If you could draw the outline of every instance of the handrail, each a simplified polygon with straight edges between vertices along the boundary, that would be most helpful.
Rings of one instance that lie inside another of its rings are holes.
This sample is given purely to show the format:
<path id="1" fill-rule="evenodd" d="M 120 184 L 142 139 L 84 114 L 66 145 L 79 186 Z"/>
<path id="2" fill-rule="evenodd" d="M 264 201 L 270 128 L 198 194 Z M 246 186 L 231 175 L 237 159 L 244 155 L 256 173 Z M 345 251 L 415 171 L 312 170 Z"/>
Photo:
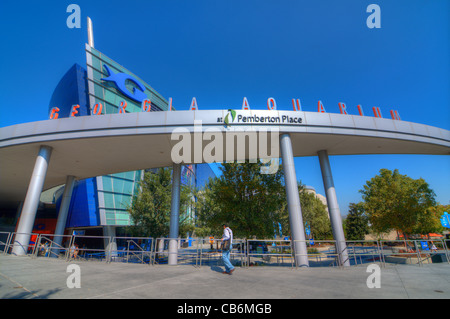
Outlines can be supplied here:
<path id="1" fill-rule="evenodd" d="M 425 239 L 391 240 L 384 239 L 368 240 L 345 241 L 345 251 L 337 251 L 336 240 L 315 240 L 313 244 L 308 240 L 260 239 L 247 239 L 234 239 L 230 256 L 232 260 L 240 259 L 240 267 L 247 268 L 255 264 L 272 265 L 276 266 L 290 264 L 291 268 L 298 268 L 296 257 L 306 255 L 293 249 L 295 243 L 304 242 L 308 248 L 306 254 L 311 267 L 318 266 L 324 266 L 343 267 L 346 262 L 351 265 L 359 265 L 371 262 L 378 262 L 385 267 L 389 263 L 414 263 L 422 267 L 425 263 L 438 262 L 434 257 L 437 253 L 450 264 L 450 255 L 447 239 Z M 27 245 L 22 246 L 27 249 L 27 255 L 33 258 L 42 257 L 38 254 L 44 241 L 48 242 L 47 253 L 43 257 L 51 257 L 60 256 L 59 252 L 64 250 L 66 262 L 73 260 L 73 248 L 75 243 L 81 243 L 86 245 L 78 249 L 80 253 L 78 257 L 88 260 L 92 257 L 100 257 L 105 259 L 107 263 L 120 261 L 129 263 L 131 259 L 136 258 L 142 263 L 147 263 L 147 256 L 149 265 L 154 265 L 166 260 L 171 254 L 176 254 L 179 262 L 191 264 L 195 267 L 201 267 L 206 263 L 221 263 L 221 252 L 217 249 L 221 239 L 197 238 L 184 239 L 180 238 L 121 237 L 43 234 L 29 233 L 36 236 L 35 242 Z M 11 248 L 18 244 L 14 240 L 16 232 L 0 232 L 0 253 L 11 254 Z M 179 247 L 182 241 L 192 241 L 193 245 L 180 247 L 175 251 L 169 251 L 167 245 L 170 240 L 176 240 Z M 66 239 L 64 243 L 60 244 L 54 239 L 61 236 Z M 122 245 L 123 249 L 116 247 L 122 240 L 126 240 L 126 245 Z M 256 249 L 254 243 L 262 243 L 263 250 Z M 432 247 L 431 243 L 435 244 L 436 249 L 427 249 L 424 242 L 428 242 L 428 247 Z M 209 245 L 213 241 L 213 250 Z M 95 240 L 103 240 L 94 244 Z M 347 260 L 340 260 L 345 256 Z M 310 250 L 315 247 L 315 251 Z"/>
<path id="2" fill-rule="evenodd" d="M 70 249 L 65 247 L 51 239 L 49 238 L 52 237 L 72 237 L 69 235 L 57 235 L 49 234 L 51 235 L 45 234 L 39 234 L 35 249 L 33 256 L 35 258 L 37 257 L 41 248 L 41 243 L 44 238 L 47 242 L 50 242 L 50 246 L 44 248 L 48 251 L 48 256 L 44 257 L 49 257 L 53 255 L 55 257 L 59 257 L 60 253 L 61 250 L 65 251 L 65 258 L 67 258 L 67 255 L 69 250 Z"/>
<path id="3" fill-rule="evenodd" d="M 133 240 L 127 240 L 127 263 L 129 262 L 129 258 L 130 252 L 131 252 L 132 255 L 137 257 L 143 264 L 144 262 L 144 258 L 139 256 L 138 254 L 133 251 L 131 251 L 130 250 L 130 243 L 132 243 L 138 247 L 142 253 L 143 253 L 147 252 L 137 243 Z"/>
<path id="4" fill-rule="evenodd" d="M 30 244 L 31 240 L 31 236 L 36 236 L 36 238 L 40 235 L 37 233 L 31 233 L 15 232 L 11 232 L 11 233 L 7 242 L 5 246 L 4 252 L 7 252 L 12 247 L 11 251 L 14 247 L 14 246 L 18 246 L 22 247 L 25 253 L 25 255 L 29 255 L 28 251 L 31 247 L 32 248 L 31 255 L 35 253 L 34 252 L 36 246 L 36 242 L 33 243 L 35 244 Z M 16 241 L 15 240 L 15 236 L 18 234 L 23 234 L 30 235 L 30 242 L 26 244 L 22 244 Z"/>
<path id="5" fill-rule="evenodd" d="M 10 241 L 10 237 L 12 236 L 12 233 L 8 232 L 0 232 L 0 234 L 7 234 L 6 242 L 2 241 L 0 241 L 0 245 L 3 245 L 4 246 L 3 251 L 4 255 L 5 254 L 7 253 L 7 248 Z"/>
<path id="6" fill-rule="evenodd" d="M 129 263 L 130 259 L 130 255 L 137 257 L 142 263 L 146 263 L 145 256 L 149 257 L 148 265 L 152 264 L 153 247 L 153 243 L 154 239 L 151 237 L 118 237 L 114 236 L 116 237 L 112 237 L 110 243 L 114 243 L 116 245 L 109 245 L 109 258 L 108 263 L 118 260 L 119 261 L 123 261 L 123 254 L 127 255 L 126 256 L 126 262 Z M 146 241 L 150 249 L 148 250 L 141 246 L 143 244 L 139 244 L 138 241 Z M 126 241 L 126 250 L 124 245 L 119 246 L 118 243 L 124 240 Z M 137 251 L 132 249 L 130 245 L 133 244 L 140 249 Z M 120 250 L 119 247 L 124 247 Z M 113 249 L 114 246 L 117 249 Z"/>

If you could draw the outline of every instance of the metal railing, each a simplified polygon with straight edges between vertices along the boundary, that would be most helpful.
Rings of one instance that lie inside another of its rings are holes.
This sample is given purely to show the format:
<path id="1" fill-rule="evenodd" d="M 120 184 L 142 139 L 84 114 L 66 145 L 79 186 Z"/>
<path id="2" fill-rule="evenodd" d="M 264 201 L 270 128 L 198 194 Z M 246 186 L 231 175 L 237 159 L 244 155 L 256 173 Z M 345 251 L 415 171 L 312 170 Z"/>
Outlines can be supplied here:
<path id="1" fill-rule="evenodd" d="M 266 265 L 277 266 L 282 266 L 289 265 L 294 268 L 295 263 L 295 259 L 293 253 L 292 241 L 288 240 L 266 240 L 252 239 L 246 241 L 246 245 L 247 267 L 254 266 Z"/>
<path id="2" fill-rule="evenodd" d="M 157 265 L 168 264 L 170 258 L 176 255 L 176 264 L 180 264 L 184 265 L 188 264 L 192 265 L 197 266 L 198 250 L 199 238 L 180 239 L 182 238 L 156 238 L 154 243 L 153 250 L 153 265 Z M 174 242 L 176 246 L 176 250 L 172 251 L 169 248 L 170 242 Z"/>
<path id="3" fill-rule="evenodd" d="M 449 253 L 446 241 L 441 239 L 435 240 L 429 240 L 422 239 L 418 240 L 380 240 L 381 255 L 383 259 L 383 264 L 389 263 L 402 264 L 417 264 L 421 266 L 426 263 L 436 262 L 445 262 L 450 263 Z M 432 245 L 428 245 L 429 242 Z"/>
<path id="4" fill-rule="evenodd" d="M 382 262 L 382 256 L 380 243 L 376 240 L 372 241 L 368 240 L 357 240 L 353 241 L 346 241 L 346 248 L 348 253 L 348 257 L 351 264 L 356 265 L 360 264 L 369 263 Z"/>
<path id="5" fill-rule="evenodd" d="M 221 266 L 223 264 L 222 260 L 221 239 L 200 238 L 198 241 L 198 245 L 196 266 L 200 267 L 204 265 L 207 265 L 211 267 L 217 266 Z M 230 262 L 236 266 L 247 267 L 246 251 L 246 239 L 233 239 L 233 244 L 231 248 L 230 255 Z"/>
<path id="6" fill-rule="evenodd" d="M 7 251 L 7 248 L 9 244 L 10 240 L 10 238 L 12 235 L 12 233 L 8 232 L 0 232 L 0 250 L 4 253 L 8 252 Z"/>
<path id="7" fill-rule="evenodd" d="M 34 251 L 33 257 L 35 258 L 39 256 L 47 257 L 62 258 L 67 259 L 69 254 L 69 248 L 64 246 L 63 242 L 64 243 L 67 241 L 71 242 L 72 236 L 68 235 L 56 235 L 40 234 L 37 239 L 36 244 L 36 248 Z M 61 256 L 61 252 L 63 253 Z"/>
<path id="8" fill-rule="evenodd" d="M 305 244 L 307 251 L 306 255 L 299 252 L 300 251 L 293 252 L 294 264 L 295 268 L 300 266 L 296 264 L 297 257 L 307 257 L 308 259 L 309 267 L 339 267 L 343 266 L 340 255 L 344 252 L 339 253 L 339 252 L 336 248 L 336 241 L 328 240 L 315 240 L 313 244 L 310 240 L 296 240 L 291 244 L 298 247 L 303 243 Z"/>
<path id="9" fill-rule="evenodd" d="M 336 241 L 332 240 L 298 241 L 275 239 L 234 239 L 230 255 L 230 259 L 233 264 L 245 268 L 260 266 L 287 266 L 293 268 L 298 268 L 296 261 L 298 257 L 306 257 L 310 267 L 342 267 L 346 265 L 355 266 L 373 263 L 379 263 L 383 266 L 390 264 L 409 264 L 421 266 L 425 264 L 438 262 L 450 264 L 450 253 L 448 247 L 449 240 L 438 239 L 434 240 L 417 239 L 411 240 L 373 240 L 345 241 L 345 250 L 340 252 L 336 247 Z M 208 266 L 213 267 L 222 265 L 221 239 L 199 238 L 182 239 L 178 238 L 123 237 L 41 234 L 31 233 L 29 245 L 21 245 L 28 256 L 35 258 L 58 258 L 66 261 L 81 260 L 90 261 L 136 263 L 151 265 L 161 265 L 168 264 L 170 256 L 176 260 L 176 264 L 183 265 L 192 265 L 196 267 Z M 20 244 L 14 241 L 17 233 L 13 232 L 0 232 L 0 253 L 7 254 L 13 254 L 13 248 Z M 307 249 L 306 255 L 294 251 L 293 246 L 304 243 Z M 177 250 L 169 250 L 169 242 L 176 243 Z"/>
<path id="10" fill-rule="evenodd" d="M 113 244 L 110 247 L 109 254 L 110 258 L 109 258 L 108 262 L 120 262 L 133 263 L 152 264 L 153 244 L 153 238 L 143 237 L 115 237 L 111 240 Z"/>
<path id="11" fill-rule="evenodd" d="M 103 261 L 107 262 L 110 260 L 112 247 L 112 238 L 108 236 L 96 236 L 76 235 L 72 235 L 72 237 L 69 246 L 69 255 L 68 259 L 69 261 L 77 259 L 86 260 L 92 260 Z"/>
<path id="12" fill-rule="evenodd" d="M 7 240 L 3 246 L 4 248 L 4 253 L 12 253 L 15 247 L 20 247 L 22 251 L 23 249 L 24 255 L 34 255 L 35 250 L 37 246 L 36 244 L 38 237 L 39 239 L 40 234 L 36 233 L 23 233 L 13 232 L 8 236 Z M 18 234 L 24 235 L 30 235 L 30 240 L 28 244 L 26 245 L 22 244 L 15 240 L 15 239 Z"/>

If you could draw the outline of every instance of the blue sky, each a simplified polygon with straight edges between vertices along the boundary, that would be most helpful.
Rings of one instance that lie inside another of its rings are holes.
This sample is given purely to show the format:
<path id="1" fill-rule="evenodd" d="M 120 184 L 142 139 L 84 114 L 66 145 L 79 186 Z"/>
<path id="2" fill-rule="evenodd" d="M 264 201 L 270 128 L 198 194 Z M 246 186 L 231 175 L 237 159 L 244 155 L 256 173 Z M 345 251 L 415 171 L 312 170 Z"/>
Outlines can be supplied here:
<path id="1" fill-rule="evenodd" d="M 172 97 L 174 106 L 180 110 L 188 109 L 192 97 L 196 97 L 200 109 L 241 108 L 243 97 L 247 97 L 251 108 L 264 110 L 268 96 L 276 98 L 278 110 L 291 110 L 291 98 L 300 98 L 304 111 L 317 111 L 317 101 L 321 99 L 328 113 L 339 113 L 338 102 L 346 103 L 349 113 L 357 114 L 356 105 L 361 104 L 367 116 L 372 116 L 371 106 L 379 106 L 385 118 L 391 109 L 396 109 L 403 120 L 450 129 L 450 2 L 446 0 L 413 1 L 409 0 L 384 1 L 344 0 L 338 1 L 288 0 L 280 1 L 254 0 L 238 1 L 234 0 L 86 1 L 4 1 L 0 2 L 0 34 L 3 42 L 0 57 L 0 127 L 47 119 L 50 97 L 60 78 L 75 63 L 85 66 L 84 44 L 87 40 L 86 17 L 92 17 L 94 28 L 95 47 L 142 78 L 166 98 Z M 382 168 L 395 169 L 414 178 L 423 177 L 435 192 L 440 203 L 450 204 L 450 158 L 446 156 L 402 155 L 366 155 L 362 156 L 334 156 L 330 157 L 341 213 L 346 215 L 348 203 L 362 200 L 358 190 Z M 296 158 L 297 177 L 304 183 L 324 194 L 318 159 L 314 157 Z M 81 7 L 81 29 L 68 29 L 66 7 L 73 2 Z M 366 7 L 372 3 L 378 4 L 381 10 L 381 29 L 368 29 Z"/>

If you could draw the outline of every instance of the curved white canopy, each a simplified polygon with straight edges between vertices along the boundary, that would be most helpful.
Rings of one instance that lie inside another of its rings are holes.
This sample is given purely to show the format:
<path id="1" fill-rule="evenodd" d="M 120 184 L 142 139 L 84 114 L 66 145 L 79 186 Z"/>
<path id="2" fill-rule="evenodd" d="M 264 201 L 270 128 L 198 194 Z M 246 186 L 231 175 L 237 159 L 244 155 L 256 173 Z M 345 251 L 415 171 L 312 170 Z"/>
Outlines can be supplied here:
<path id="1" fill-rule="evenodd" d="M 329 155 L 373 154 L 427 154 L 446 155 L 450 154 L 450 131 L 426 125 L 402 121 L 364 116 L 292 111 L 237 110 L 233 118 L 228 110 L 201 110 L 199 111 L 173 111 L 86 116 L 34 122 L 0 128 L 0 201 L 18 201 L 24 199 L 38 151 L 41 145 L 51 146 L 53 150 L 44 185 L 44 190 L 65 183 L 66 175 L 73 175 L 80 179 L 125 171 L 168 166 L 172 165 L 171 151 L 173 146 L 179 142 L 178 138 L 172 140 L 171 135 L 174 129 L 194 132 L 224 132 L 236 130 L 243 132 L 251 130 L 257 133 L 270 130 L 291 135 L 294 156 L 315 156 L 319 150 L 327 150 Z M 228 113 L 229 128 L 226 128 L 223 122 Z M 211 140 L 202 140 L 203 148 Z"/>

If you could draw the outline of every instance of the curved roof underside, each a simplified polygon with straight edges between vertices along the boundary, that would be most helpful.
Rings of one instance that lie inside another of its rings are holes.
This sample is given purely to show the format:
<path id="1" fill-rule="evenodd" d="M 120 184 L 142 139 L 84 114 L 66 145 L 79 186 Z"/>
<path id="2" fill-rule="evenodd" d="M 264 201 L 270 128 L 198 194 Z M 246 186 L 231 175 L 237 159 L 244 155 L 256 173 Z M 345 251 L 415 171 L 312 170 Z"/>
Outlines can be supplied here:
<path id="1" fill-rule="evenodd" d="M 222 122 L 229 112 L 225 110 L 204 110 L 200 111 L 177 111 L 119 114 L 65 118 L 28 123 L 0 128 L 0 201 L 19 201 L 24 199 L 38 152 L 41 145 L 47 145 L 53 148 L 44 187 L 46 189 L 65 183 L 66 175 L 73 175 L 80 179 L 120 172 L 158 167 L 172 166 L 171 150 L 175 144 L 180 143 L 178 135 L 171 138 L 173 130 L 185 132 L 197 132 L 199 135 L 191 134 L 192 150 L 200 150 L 198 141 L 202 141 L 202 148 L 206 145 L 213 146 L 210 135 L 214 135 L 216 151 L 220 153 L 220 140 L 223 140 L 223 154 L 231 154 L 226 152 L 226 135 L 230 132 L 256 137 L 260 147 L 266 147 L 265 140 L 260 137 L 261 132 L 271 132 L 276 138 L 277 134 L 290 133 L 294 156 L 315 156 L 319 150 L 327 150 L 329 155 L 382 154 L 425 154 L 446 155 L 450 154 L 450 131 L 421 124 L 373 117 L 309 112 L 252 110 L 248 111 L 237 111 L 234 120 L 229 116 L 230 127 L 226 128 Z M 245 158 L 249 156 L 249 144 L 254 146 L 255 140 L 243 146 L 236 142 L 234 146 L 235 155 L 238 150 L 246 150 Z M 270 157 L 279 157 L 276 139 L 271 144 L 273 153 Z M 267 119 L 264 123 L 254 123 L 255 117 Z M 301 123 L 289 123 L 289 119 L 301 119 Z M 192 155 L 190 163 L 199 160 Z M 200 132 L 209 132 L 203 139 Z M 269 134 L 267 141 L 271 141 Z"/>

